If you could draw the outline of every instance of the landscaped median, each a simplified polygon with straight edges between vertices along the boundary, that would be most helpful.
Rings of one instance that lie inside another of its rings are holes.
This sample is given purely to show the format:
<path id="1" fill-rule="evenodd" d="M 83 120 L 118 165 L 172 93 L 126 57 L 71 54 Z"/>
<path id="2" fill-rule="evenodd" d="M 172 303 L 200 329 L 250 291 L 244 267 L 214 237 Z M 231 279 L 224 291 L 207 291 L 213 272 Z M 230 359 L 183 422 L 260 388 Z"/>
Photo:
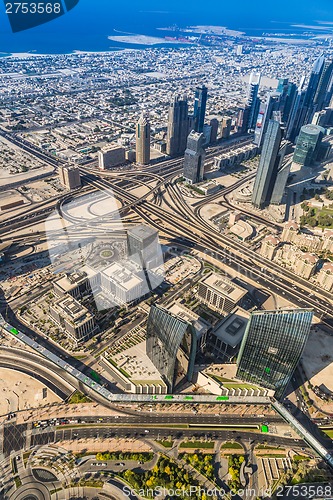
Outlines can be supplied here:
<path id="1" fill-rule="evenodd" d="M 244 454 L 244 449 L 242 445 L 236 442 L 226 442 L 222 444 L 221 449 L 221 455 L 226 456 L 240 454 Z"/>

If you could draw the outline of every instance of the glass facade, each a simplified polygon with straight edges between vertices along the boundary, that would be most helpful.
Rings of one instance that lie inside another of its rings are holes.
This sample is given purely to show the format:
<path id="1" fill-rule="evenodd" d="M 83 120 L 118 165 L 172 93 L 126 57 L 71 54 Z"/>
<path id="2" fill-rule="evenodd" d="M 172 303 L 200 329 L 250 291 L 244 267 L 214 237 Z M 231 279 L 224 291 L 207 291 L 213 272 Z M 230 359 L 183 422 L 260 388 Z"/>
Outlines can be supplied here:
<path id="1" fill-rule="evenodd" d="M 205 140 L 204 134 L 191 131 L 188 137 L 187 144 L 187 148 L 185 152 L 184 161 L 184 170 L 183 174 L 185 178 L 190 184 L 194 184 L 202 181 L 204 172 L 205 151 L 203 147 Z"/>
<path id="2" fill-rule="evenodd" d="M 302 165 L 307 166 L 311 166 L 316 162 L 322 138 L 326 129 L 317 125 L 308 124 L 310 125 L 305 125 L 301 128 L 300 133 L 297 139 L 295 151 L 293 157 L 293 162 Z"/>
<path id="3" fill-rule="evenodd" d="M 269 120 L 268 127 L 266 132 L 259 164 L 253 190 L 252 203 L 256 208 L 262 209 L 270 204 L 272 194 L 280 164 L 282 159 L 279 153 L 280 146 L 282 138 L 282 132 L 280 123 L 274 120 Z"/>
<path id="4" fill-rule="evenodd" d="M 186 379 L 191 380 L 193 376 L 194 365 L 196 354 L 196 335 L 193 326 L 189 323 L 179 318 L 163 308 L 153 305 L 150 310 L 147 326 L 147 337 L 146 348 L 148 356 L 161 375 L 163 379 L 167 384 L 170 391 L 173 391 L 180 363 L 182 364 L 182 368 L 186 373 Z"/>
<path id="5" fill-rule="evenodd" d="M 207 93 L 207 89 L 204 85 L 201 87 L 197 87 L 195 95 L 194 108 L 194 124 L 196 132 L 203 132 L 205 118 L 207 98 L 208 97 Z"/>
<path id="6" fill-rule="evenodd" d="M 282 397 L 300 359 L 309 335 L 313 314 L 311 310 L 306 309 L 302 310 L 257 311 L 252 314 L 243 339 L 237 361 L 237 377 L 245 381 L 254 383 L 275 391 L 275 397 L 278 399 Z"/>

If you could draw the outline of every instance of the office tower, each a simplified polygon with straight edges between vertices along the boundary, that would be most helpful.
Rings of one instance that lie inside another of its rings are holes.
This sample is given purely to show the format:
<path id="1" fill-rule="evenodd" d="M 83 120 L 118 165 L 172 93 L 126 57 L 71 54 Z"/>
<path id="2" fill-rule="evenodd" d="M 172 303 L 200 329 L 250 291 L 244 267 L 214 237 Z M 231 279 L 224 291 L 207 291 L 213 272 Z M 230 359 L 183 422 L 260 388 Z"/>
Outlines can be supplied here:
<path id="1" fill-rule="evenodd" d="M 214 119 L 211 119 L 209 125 L 211 128 L 211 132 L 210 143 L 212 144 L 216 143 L 218 134 L 219 124 L 218 120 L 216 118 L 212 118 Z"/>
<path id="2" fill-rule="evenodd" d="M 158 231 L 150 226 L 143 224 L 128 229 L 127 234 L 127 239 L 128 255 L 130 259 L 140 264 L 143 269 L 151 269 L 163 263 L 162 255 L 158 237 Z"/>
<path id="3" fill-rule="evenodd" d="M 280 93 L 269 93 L 266 97 L 265 103 L 261 103 L 259 113 L 257 119 L 255 131 L 254 143 L 261 149 L 267 129 L 269 121 L 272 117 L 274 112 L 279 109 L 280 99 Z"/>
<path id="4" fill-rule="evenodd" d="M 208 94 L 207 95 L 208 89 L 203 85 L 196 88 L 194 106 L 194 112 L 193 114 L 195 122 L 194 123 L 194 130 L 197 132 L 203 132 L 204 122 L 205 120 L 206 106 Z"/>
<path id="5" fill-rule="evenodd" d="M 148 116 L 143 114 L 140 118 L 137 124 L 136 129 L 136 162 L 142 165 L 148 165 L 150 161 L 150 125 Z"/>
<path id="6" fill-rule="evenodd" d="M 329 104 L 331 95 L 332 80 L 333 68 L 333 64 L 332 60 L 324 59 L 321 70 L 318 85 L 314 96 L 313 105 L 313 111 L 319 111 Z"/>
<path id="7" fill-rule="evenodd" d="M 317 125 L 308 124 L 303 126 L 301 130 L 297 139 L 295 151 L 293 157 L 293 162 L 302 165 L 307 166 L 311 166 L 317 161 L 318 157 L 318 152 L 320 147 L 321 141 L 325 132 L 324 128 Z"/>
<path id="8" fill-rule="evenodd" d="M 286 128 L 286 138 L 294 143 L 298 135 L 300 130 L 304 123 L 306 110 L 304 107 L 304 103 L 305 97 L 306 92 L 304 88 L 305 76 L 302 76 L 293 101 L 289 115 Z"/>
<path id="9" fill-rule="evenodd" d="M 270 201 L 270 204 L 276 205 L 280 205 L 282 201 L 285 191 L 287 183 L 291 168 L 291 161 L 288 161 L 281 165 L 278 171 L 272 194 Z"/>
<path id="10" fill-rule="evenodd" d="M 252 204 L 257 208 L 263 209 L 270 204 L 273 190 L 275 184 L 278 171 L 281 166 L 285 152 L 285 148 L 280 149 L 282 137 L 282 129 L 280 123 L 270 119 L 266 132 L 254 186 L 252 198 Z"/>
<path id="11" fill-rule="evenodd" d="M 113 145 L 103 149 L 98 152 L 99 166 L 100 169 L 103 170 L 121 165 L 125 162 L 125 148 L 121 146 L 117 145 Z"/>
<path id="12" fill-rule="evenodd" d="M 192 131 L 191 131 L 188 137 L 187 148 L 185 152 L 184 161 L 184 167 L 183 174 L 187 182 L 191 184 L 195 184 L 202 181 L 204 172 L 205 151 L 203 147 L 205 143 L 205 139 L 204 134 Z"/>
<path id="13" fill-rule="evenodd" d="M 199 300 L 213 310 L 221 314 L 228 314 L 238 305 L 247 293 L 247 290 L 243 288 L 221 275 L 215 273 L 211 273 L 199 281 L 197 296 Z"/>
<path id="14" fill-rule="evenodd" d="M 70 190 L 76 189 L 81 187 L 81 183 L 80 172 L 79 168 L 76 166 L 67 165 L 59 167 L 59 176 L 61 184 L 65 187 Z"/>
<path id="15" fill-rule="evenodd" d="M 166 149 L 167 154 L 171 156 L 183 155 L 186 148 L 187 137 L 189 132 L 188 101 L 186 95 L 175 95 L 169 107 L 168 122 L 167 144 Z"/>
<path id="16" fill-rule="evenodd" d="M 247 129 L 250 130 L 254 129 L 255 127 L 260 105 L 260 101 L 258 97 L 258 93 L 260 84 L 260 77 L 261 79 L 260 73 L 256 73 L 252 72 L 250 76 L 248 91 L 247 102 L 247 106 L 249 106 L 249 112 L 247 124 Z"/>
<path id="17" fill-rule="evenodd" d="M 281 111 L 282 121 L 283 123 L 287 123 L 289 118 L 297 90 L 297 86 L 293 83 L 292 83 L 287 79 L 279 79 L 279 80 L 276 92 L 280 94 L 279 109 Z"/>
<path id="18" fill-rule="evenodd" d="M 148 356 L 161 375 L 163 380 L 168 386 L 169 391 L 173 392 L 175 386 L 181 378 L 185 378 L 190 382 L 193 376 L 197 342 L 195 330 L 192 324 L 176 316 L 169 311 L 156 305 L 152 305 L 150 311 L 147 324 L 147 330 L 146 351 Z"/>
<path id="19" fill-rule="evenodd" d="M 226 139 L 230 137 L 232 122 L 231 118 L 228 116 L 224 116 L 222 117 L 221 126 L 221 137 Z"/>
<path id="20" fill-rule="evenodd" d="M 238 56 L 242 55 L 243 51 L 243 46 L 241 45 L 237 45 L 236 48 L 236 55 Z"/>
<path id="21" fill-rule="evenodd" d="M 241 133 L 241 134 L 245 134 L 247 132 L 248 128 L 247 129 L 248 124 L 250 109 L 250 107 L 246 105 L 245 107 L 239 109 L 237 116 L 236 123 L 237 131 Z"/>
<path id="22" fill-rule="evenodd" d="M 237 377 L 247 382 L 254 383 L 275 391 L 275 398 L 280 399 L 283 395 L 297 366 L 309 336 L 313 314 L 310 309 L 296 309 L 292 310 L 256 311 L 252 313 L 244 335 L 237 360 Z"/>

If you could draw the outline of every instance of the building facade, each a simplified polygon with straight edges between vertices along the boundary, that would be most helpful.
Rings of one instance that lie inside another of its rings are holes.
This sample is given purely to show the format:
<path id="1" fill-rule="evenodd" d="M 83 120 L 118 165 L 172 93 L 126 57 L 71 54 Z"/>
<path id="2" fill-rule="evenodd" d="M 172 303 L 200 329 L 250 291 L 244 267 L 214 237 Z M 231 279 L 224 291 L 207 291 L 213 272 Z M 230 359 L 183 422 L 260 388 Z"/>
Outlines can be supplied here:
<path id="1" fill-rule="evenodd" d="M 208 95 L 208 91 L 207 86 L 203 85 L 196 88 L 194 104 L 194 111 L 193 115 L 194 119 L 194 130 L 199 133 L 203 133 L 203 129 L 205 120 L 206 107 Z"/>
<path id="2" fill-rule="evenodd" d="M 186 95 L 175 95 L 171 103 L 170 104 L 168 116 L 168 123 L 167 138 L 166 153 L 171 156 L 176 156 L 184 154 L 186 147 L 187 137 L 189 133 L 188 99 Z"/>
<path id="3" fill-rule="evenodd" d="M 215 273 L 210 274 L 199 281 L 197 295 L 199 300 L 211 309 L 220 313 L 221 314 L 229 314 L 235 306 L 239 304 L 242 299 L 246 295 L 247 291 L 228 279 Z"/>
<path id="4" fill-rule="evenodd" d="M 261 155 L 253 189 L 252 202 L 253 206 L 257 208 L 262 209 L 269 205 L 270 203 L 278 172 L 284 158 L 285 148 L 280 149 L 282 138 L 282 131 L 280 123 L 274 120 L 270 120 L 266 132 Z"/>
<path id="5" fill-rule="evenodd" d="M 161 375 L 162 379 L 167 385 L 170 392 L 173 392 L 177 382 L 185 378 L 190 382 L 193 377 L 197 342 L 194 328 L 192 324 L 174 315 L 170 311 L 152 304 L 147 324 L 147 332 L 146 351 L 148 356 Z"/>
<path id="6" fill-rule="evenodd" d="M 100 169 L 103 170 L 121 165 L 125 162 L 125 148 L 121 146 L 115 145 L 109 148 L 105 148 L 98 152 L 99 166 Z"/>
<path id="7" fill-rule="evenodd" d="M 293 157 L 293 162 L 302 165 L 307 166 L 311 166 L 317 161 L 320 149 L 321 142 L 325 132 L 324 128 L 317 125 L 309 124 L 303 126 L 297 139 L 295 151 Z"/>
<path id="8" fill-rule="evenodd" d="M 237 377 L 247 382 L 254 383 L 275 391 L 275 398 L 281 399 L 299 362 L 309 336 L 313 314 L 310 309 L 296 309 L 294 310 L 257 311 L 252 313 L 243 338 L 237 361 Z"/>
<path id="9" fill-rule="evenodd" d="M 61 184 L 67 188 L 69 190 L 77 189 L 81 187 L 81 183 L 80 172 L 79 168 L 76 166 L 67 165 L 59 167 L 59 175 Z"/>
<path id="10" fill-rule="evenodd" d="M 186 181 L 191 184 L 195 184 L 202 181 L 204 172 L 205 151 L 203 147 L 205 141 L 204 134 L 192 131 L 191 131 L 188 137 L 187 144 L 187 148 L 185 152 L 183 169 L 184 167 L 183 175 Z"/>
<path id="11" fill-rule="evenodd" d="M 150 125 L 148 117 L 146 115 L 142 115 L 139 120 L 136 126 L 136 162 L 142 165 L 148 165 L 150 162 Z"/>

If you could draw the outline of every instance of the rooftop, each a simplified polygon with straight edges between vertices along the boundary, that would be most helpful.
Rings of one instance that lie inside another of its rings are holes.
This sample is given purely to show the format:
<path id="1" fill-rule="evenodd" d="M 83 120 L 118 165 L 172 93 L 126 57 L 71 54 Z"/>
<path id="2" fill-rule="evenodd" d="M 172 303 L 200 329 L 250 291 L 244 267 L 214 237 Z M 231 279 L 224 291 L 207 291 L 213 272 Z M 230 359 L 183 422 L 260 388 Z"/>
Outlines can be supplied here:
<path id="1" fill-rule="evenodd" d="M 247 290 L 243 288 L 226 278 L 218 274 L 213 273 L 201 281 L 205 284 L 205 285 L 213 289 L 217 292 L 228 297 L 232 301 L 237 302 L 243 298 L 246 294 Z"/>
<path id="2" fill-rule="evenodd" d="M 214 331 L 214 335 L 227 344 L 232 347 L 235 348 L 241 341 L 245 332 L 248 321 L 249 321 L 250 315 L 247 311 L 237 306 L 232 312 L 232 313 L 222 320 L 216 327 Z"/>

